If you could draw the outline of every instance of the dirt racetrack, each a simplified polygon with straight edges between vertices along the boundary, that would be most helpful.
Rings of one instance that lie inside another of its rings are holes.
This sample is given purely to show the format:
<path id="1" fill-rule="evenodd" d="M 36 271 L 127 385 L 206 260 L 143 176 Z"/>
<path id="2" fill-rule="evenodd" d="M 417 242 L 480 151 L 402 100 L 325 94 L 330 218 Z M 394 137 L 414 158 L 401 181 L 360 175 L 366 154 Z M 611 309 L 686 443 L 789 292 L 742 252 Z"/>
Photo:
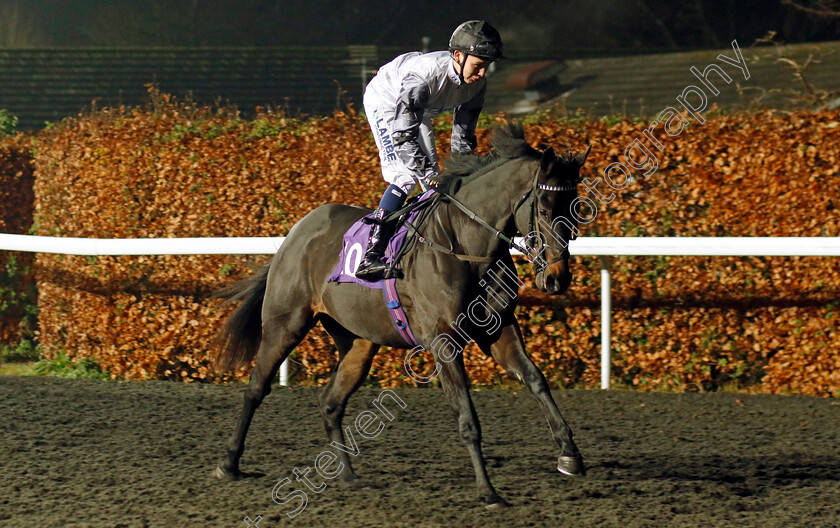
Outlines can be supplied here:
<path id="1" fill-rule="evenodd" d="M 432 389 L 397 390 L 407 408 L 394 408 L 395 419 L 376 439 L 357 438 L 356 470 L 370 486 L 349 491 L 330 484 L 319 494 L 308 492 L 308 506 L 292 520 L 286 515 L 298 502 L 281 505 L 272 501 L 273 486 L 297 469 L 304 471 L 327 444 L 317 407 L 315 388 L 275 388 L 255 415 L 241 467 L 253 476 L 233 483 L 211 477 L 240 410 L 243 386 L 193 385 L 164 382 L 106 382 L 35 377 L 0 377 L 0 527 L 227 527 L 364 527 L 673 526 L 840 527 L 840 401 L 796 396 L 751 396 L 728 393 L 702 394 L 639 393 L 620 391 L 568 391 L 554 393 L 590 469 L 587 477 L 563 477 L 554 470 L 557 451 L 535 402 L 524 391 L 481 391 L 472 393 L 483 428 L 485 454 L 493 484 L 513 507 L 490 512 L 477 503 L 472 469 L 442 392 Z M 350 401 L 347 418 L 369 409 L 379 390 L 363 389 Z"/>

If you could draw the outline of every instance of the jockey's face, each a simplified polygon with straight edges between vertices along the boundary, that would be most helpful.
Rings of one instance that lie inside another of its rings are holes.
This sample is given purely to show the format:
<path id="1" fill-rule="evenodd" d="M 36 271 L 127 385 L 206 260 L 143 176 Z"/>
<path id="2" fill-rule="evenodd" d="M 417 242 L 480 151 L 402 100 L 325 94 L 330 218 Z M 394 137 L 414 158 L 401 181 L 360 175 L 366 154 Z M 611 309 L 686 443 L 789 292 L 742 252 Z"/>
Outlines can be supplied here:
<path id="1" fill-rule="evenodd" d="M 462 75 L 466 84 L 475 82 L 484 77 L 492 61 L 469 55 L 465 64 L 464 65 Z M 460 65 L 464 58 L 464 53 L 459 50 L 455 50 L 454 53 L 456 73 L 460 70 Z"/>

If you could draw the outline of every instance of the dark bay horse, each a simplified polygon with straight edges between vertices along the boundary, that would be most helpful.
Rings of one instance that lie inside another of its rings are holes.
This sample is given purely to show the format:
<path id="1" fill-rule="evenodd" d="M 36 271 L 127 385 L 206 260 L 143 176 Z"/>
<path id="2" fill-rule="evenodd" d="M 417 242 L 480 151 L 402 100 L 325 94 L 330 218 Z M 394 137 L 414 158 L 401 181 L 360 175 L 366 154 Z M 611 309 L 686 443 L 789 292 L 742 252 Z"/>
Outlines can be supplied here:
<path id="1" fill-rule="evenodd" d="M 518 232 L 530 239 L 529 253 L 538 255 L 535 266 L 537 288 L 550 294 L 560 294 L 570 286 L 568 242 L 576 232 L 577 182 L 587 154 L 556 156 L 552 148 L 540 153 L 526 143 L 522 126 L 507 124 L 496 131 L 490 155 L 453 158 L 447 164 L 447 174 L 437 184 L 444 197 L 418 231 L 429 244 L 417 244 L 400 262 L 405 277 L 397 282 L 401 300 L 417 342 L 433 355 L 443 392 L 456 413 L 459 431 L 473 462 L 480 501 L 491 507 L 506 505 L 489 481 L 481 448 L 481 429 L 471 398 L 462 354 L 452 354 L 440 343 L 455 343 L 462 351 L 469 338 L 514 376 L 522 381 L 537 401 L 548 422 L 552 436 L 559 447 L 558 471 L 568 475 L 585 474 L 584 463 L 540 369 L 529 359 L 514 312 L 519 285 L 508 240 Z M 318 321 L 335 341 L 340 359 L 318 400 L 329 440 L 346 446 L 341 424 L 347 400 L 365 379 L 380 345 L 410 349 L 394 325 L 380 291 L 349 283 L 326 282 L 337 263 L 344 233 L 356 220 L 370 213 L 369 209 L 329 203 L 315 209 L 293 227 L 271 262 L 252 277 L 222 290 L 217 296 L 242 303 L 219 332 L 221 345 L 213 363 L 222 371 L 256 360 L 244 397 L 244 408 L 223 460 L 214 471 L 217 477 L 239 478 L 244 442 L 254 412 L 271 390 L 271 383 L 281 363 Z M 338 449 L 341 485 L 353 485 L 356 477 L 347 453 Z"/>

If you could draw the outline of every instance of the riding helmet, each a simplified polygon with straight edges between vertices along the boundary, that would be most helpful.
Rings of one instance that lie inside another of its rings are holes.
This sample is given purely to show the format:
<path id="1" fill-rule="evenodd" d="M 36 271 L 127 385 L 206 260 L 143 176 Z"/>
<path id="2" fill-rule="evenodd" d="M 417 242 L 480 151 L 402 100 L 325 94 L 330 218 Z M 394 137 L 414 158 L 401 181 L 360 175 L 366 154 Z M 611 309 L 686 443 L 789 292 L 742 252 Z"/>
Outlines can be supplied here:
<path id="1" fill-rule="evenodd" d="M 463 52 L 486 60 L 495 61 L 503 58 L 503 44 L 499 32 L 487 22 L 480 20 L 471 20 L 463 23 L 454 30 L 449 42 L 449 52 L 459 50 Z"/>

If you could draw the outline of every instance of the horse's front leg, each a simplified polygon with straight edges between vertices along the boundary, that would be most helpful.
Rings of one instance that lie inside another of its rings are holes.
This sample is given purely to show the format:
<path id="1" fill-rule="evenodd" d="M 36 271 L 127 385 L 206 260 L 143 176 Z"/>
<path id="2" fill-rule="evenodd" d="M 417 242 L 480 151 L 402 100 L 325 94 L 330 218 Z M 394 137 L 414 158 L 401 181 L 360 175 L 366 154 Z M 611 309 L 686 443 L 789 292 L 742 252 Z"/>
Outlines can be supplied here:
<path id="1" fill-rule="evenodd" d="M 488 507 L 502 507 L 508 504 L 497 494 L 488 477 L 481 449 L 481 433 L 480 424 L 469 393 L 469 384 L 463 362 L 462 354 L 459 354 L 448 363 L 435 358 L 441 368 L 440 373 L 441 384 L 447 399 L 455 412 L 458 422 L 459 432 L 468 450 L 475 470 L 479 499 Z"/>
<path id="2" fill-rule="evenodd" d="M 552 436 L 561 449 L 557 469 L 562 473 L 568 475 L 583 475 L 586 471 L 582 457 L 572 439 L 572 431 L 562 416 L 551 394 L 546 380 L 543 374 L 527 355 L 518 322 L 514 321 L 502 329 L 499 339 L 492 343 L 477 343 L 486 353 L 488 347 L 491 354 L 502 367 L 522 381 L 537 401 L 549 424 Z"/>

